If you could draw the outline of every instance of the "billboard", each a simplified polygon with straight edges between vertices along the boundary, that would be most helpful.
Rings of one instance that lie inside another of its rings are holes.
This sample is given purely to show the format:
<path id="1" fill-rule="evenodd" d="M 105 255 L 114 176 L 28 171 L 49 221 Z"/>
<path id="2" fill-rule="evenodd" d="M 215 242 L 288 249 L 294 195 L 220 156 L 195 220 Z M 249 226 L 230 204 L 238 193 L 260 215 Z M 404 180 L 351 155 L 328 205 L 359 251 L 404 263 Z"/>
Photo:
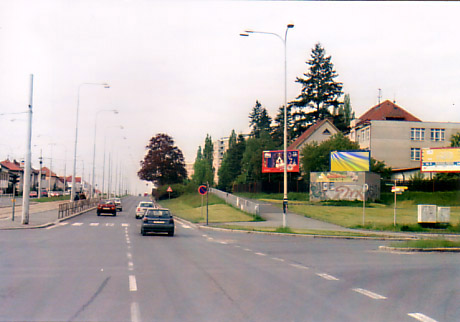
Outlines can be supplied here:
<path id="1" fill-rule="evenodd" d="M 370 171 L 370 151 L 360 150 L 353 151 L 332 151 L 330 154 L 330 161 L 331 171 Z"/>
<path id="2" fill-rule="evenodd" d="M 421 148 L 421 172 L 460 172 L 460 148 L 456 147 L 450 148 Z"/>
<path id="3" fill-rule="evenodd" d="M 262 173 L 284 173 L 284 151 L 263 151 Z M 299 150 L 287 150 L 287 172 L 299 172 Z"/>

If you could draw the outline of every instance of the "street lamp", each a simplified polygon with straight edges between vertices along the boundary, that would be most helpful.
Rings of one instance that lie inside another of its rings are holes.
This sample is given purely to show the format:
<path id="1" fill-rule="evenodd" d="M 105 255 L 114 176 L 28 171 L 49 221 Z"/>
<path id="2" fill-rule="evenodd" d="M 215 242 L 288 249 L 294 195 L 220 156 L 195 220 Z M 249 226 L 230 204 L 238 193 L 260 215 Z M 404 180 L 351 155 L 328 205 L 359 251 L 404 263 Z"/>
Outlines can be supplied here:
<path id="1" fill-rule="evenodd" d="M 114 109 L 111 109 L 107 110 L 100 110 L 97 112 L 96 112 L 94 129 L 94 133 L 93 152 L 93 157 L 92 176 L 92 180 L 91 185 L 90 196 L 92 199 L 94 191 L 95 187 L 95 163 L 96 143 L 96 139 L 97 121 L 97 117 L 99 113 L 104 112 L 113 112 L 114 114 L 118 114 L 118 110 Z"/>
<path id="2" fill-rule="evenodd" d="M 294 24 L 287 24 L 284 39 L 279 35 L 275 33 L 259 31 L 247 30 L 239 35 L 247 37 L 251 34 L 259 33 L 257 34 L 264 34 L 276 36 L 278 38 L 282 41 L 284 48 L 284 133 L 283 137 L 284 153 L 284 185 L 283 208 L 283 227 L 286 227 L 286 215 L 288 206 L 287 187 L 287 61 L 286 48 L 287 36 L 288 30 L 294 27 Z"/>
<path id="3" fill-rule="evenodd" d="M 76 117 L 75 137 L 74 150 L 73 175 L 72 176 L 72 183 L 70 201 L 72 202 L 75 198 L 76 189 L 75 188 L 76 165 L 77 153 L 78 131 L 79 110 L 80 94 L 81 87 L 84 85 L 95 85 L 104 86 L 104 88 L 110 88 L 110 86 L 106 83 L 83 83 L 78 86 L 77 102 Z"/>

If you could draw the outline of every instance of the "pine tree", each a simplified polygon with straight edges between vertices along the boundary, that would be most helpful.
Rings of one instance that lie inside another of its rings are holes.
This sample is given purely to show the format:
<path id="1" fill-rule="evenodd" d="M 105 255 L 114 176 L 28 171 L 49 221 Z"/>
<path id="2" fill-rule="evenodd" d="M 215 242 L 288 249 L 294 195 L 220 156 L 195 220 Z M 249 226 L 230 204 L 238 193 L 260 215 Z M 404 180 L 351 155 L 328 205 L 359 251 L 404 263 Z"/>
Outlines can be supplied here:
<path id="1" fill-rule="evenodd" d="M 274 123 L 271 129 L 271 135 L 273 140 L 277 145 L 279 147 L 283 146 L 284 140 L 284 108 L 282 105 L 278 110 L 278 112 L 274 120 Z M 289 104 L 286 113 L 287 111 L 287 137 L 288 143 L 293 135 L 293 120 L 291 112 L 293 110 Z"/>
<path id="2" fill-rule="evenodd" d="M 302 84 L 302 89 L 300 94 L 292 104 L 298 109 L 293 113 L 294 121 L 294 128 L 296 137 L 300 135 L 308 126 L 335 114 L 341 104 L 339 99 L 342 95 L 343 84 L 334 80 L 338 76 L 331 61 L 331 56 L 326 56 L 325 50 L 318 42 L 313 49 L 311 55 L 311 59 L 306 62 L 310 66 L 308 72 L 304 74 L 305 78 L 297 78 L 296 82 Z"/>
<path id="3" fill-rule="evenodd" d="M 271 118 L 268 113 L 266 109 L 261 105 L 259 101 L 257 101 L 251 112 L 249 116 L 250 121 L 249 124 L 251 128 L 251 136 L 256 137 L 254 138 L 259 138 L 262 131 L 270 132 Z"/>

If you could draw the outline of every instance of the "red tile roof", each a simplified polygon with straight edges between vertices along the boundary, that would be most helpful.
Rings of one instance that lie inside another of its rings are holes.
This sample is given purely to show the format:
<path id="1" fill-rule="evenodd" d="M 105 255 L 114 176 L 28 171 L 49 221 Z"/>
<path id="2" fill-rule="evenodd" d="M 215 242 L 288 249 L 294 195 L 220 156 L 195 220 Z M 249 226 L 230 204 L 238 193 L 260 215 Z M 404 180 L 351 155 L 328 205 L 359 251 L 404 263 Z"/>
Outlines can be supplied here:
<path id="1" fill-rule="evenodd" d="M 71 183 L 72 181 L 72 176 L 68 176 L 67 175 L 66 180 L 67 183 Z M 75 182 L 77 183 L 81 183 L 81 177 L 75 177 Z"/>
<path id="2" fill-rule="evenodd" d="M 360 123 L 371 120 L 389 120 L 408 121 L 423 122 L 416 117 L 394 103 L 388 100 L 386 100 L 378 105 L 374 106 L 360 117 L 359 116 Z"/>
<path id="3" fill-rule="evenodd" d="M 14 171 L 22 171 L 24 170 L 20 167 L 20 163 L 14 160 L 12 163 L 9 159 L 0 162 L 2 166 L 3 166 L 9 170 Z"/>
<path id="4" fill-rule="evenodd" d="M 46 175 L 44 176 L 49 177 L 50 171 L 47 167 L 42 167 L 42 175 Z M 56 173 L 55 173 L 51 171 L 51 176 L 55 177 L 57 176 Z"/>
<path id="5" fill-rule="evenodd" d="M 324 124 L 327 122 L 329 123 L 335 128 L 334 124 L 328 119 L 324 119 L 312 125 L 287 148 L 289 150 L 293 150 L 298 149 L 301 144 L 306 140 L 318 129 Z M 339 132 L 339 130 L 336 131 Z"/>

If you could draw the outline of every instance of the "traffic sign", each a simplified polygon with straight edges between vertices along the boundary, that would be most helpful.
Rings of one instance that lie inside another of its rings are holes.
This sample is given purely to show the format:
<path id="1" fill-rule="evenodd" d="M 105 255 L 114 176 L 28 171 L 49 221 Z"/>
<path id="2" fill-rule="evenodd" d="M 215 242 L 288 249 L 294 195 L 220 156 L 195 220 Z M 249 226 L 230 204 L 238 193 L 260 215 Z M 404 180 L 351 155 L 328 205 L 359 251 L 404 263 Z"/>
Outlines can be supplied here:
<path id="1" fill-rule="evenodd" d="M 169 186 L 166 191 L 169 192 L 173 192 L 172 188 Z"/>
<path id="2" fill-rule="evenodd" d="M 200 187 L 199 185 L 198 192 L 202 195 L 206 195 L 207 193 L 207 186 L 205 185 L 201 185 Z"/>

